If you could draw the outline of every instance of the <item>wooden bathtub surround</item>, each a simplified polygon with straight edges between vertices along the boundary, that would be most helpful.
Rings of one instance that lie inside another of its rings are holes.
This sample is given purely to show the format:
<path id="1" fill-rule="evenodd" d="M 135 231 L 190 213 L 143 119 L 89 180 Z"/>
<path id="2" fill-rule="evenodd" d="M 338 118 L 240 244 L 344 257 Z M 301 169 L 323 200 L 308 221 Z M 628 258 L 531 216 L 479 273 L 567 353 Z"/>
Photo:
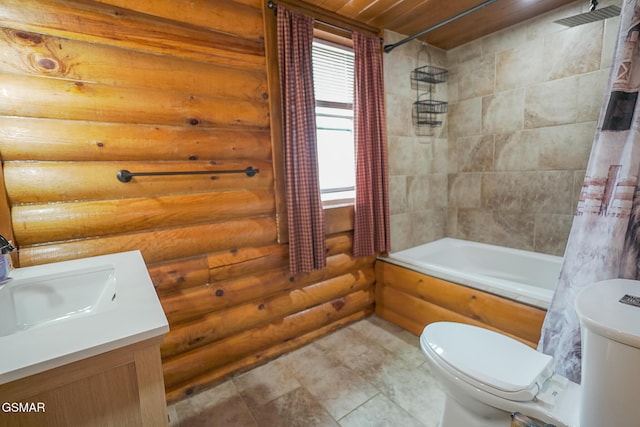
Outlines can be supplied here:
<path id="1" fill-rule="evenodd" d="M 376 314 L 420 336 L 426 324 L 438 321 L 451 321 L 474 325 L 493 330 L 514 338 L 536 349 L 546 311 L 478 290 L 439 279 L 386 262 L 378 260 L 375 267 L 376 275 Z"/>
<path id="2" fill-rule="evenodd" d="M 65 427 L 77 425 L 101 427 L 105 426 L 146 427 L 166 426 L 168 422 L 161 364 L 158 348 L 161 338 L 141 342 L 8 383 L 0 385 L 0 394 L 3 402 L 44 402 L 44 412 L 17 413 L 4 413 L 0 415 L 0 427 L 29 427 L 39 425 L 45 425 L 49 427 Z"/>
<path id="3" fill-rule="evenodd" d="M 283 189 L 277 185 L 277 164 L 280 148 L 278 98 L 270 85 L 277 80 L 276 58 L 265 53 L 273 38 L 264 0 L 192 0 L 186 5 L 172 0 L 9 0 L 0 2 L 0 153 L 2 160 L 1 234 L 12 237 L 19 250 L 20 267 L 136 249 L 142 252 L 172 329 L 160 346 L 167 400 L 174 401 L 209 386 L 233 373 L 263 363 L 373 312 L 374 258 L 352 258 L 353 206 L 325 210 L 328 265 L 323 270 L 290 278 L 286 238 L 280 236 Z M 115 178 L 120 169 L 138 172 L 245 169 L 248 165 L 261 170 L 251 179 L 245 175 L 136 177 L 124 185 Z"/>

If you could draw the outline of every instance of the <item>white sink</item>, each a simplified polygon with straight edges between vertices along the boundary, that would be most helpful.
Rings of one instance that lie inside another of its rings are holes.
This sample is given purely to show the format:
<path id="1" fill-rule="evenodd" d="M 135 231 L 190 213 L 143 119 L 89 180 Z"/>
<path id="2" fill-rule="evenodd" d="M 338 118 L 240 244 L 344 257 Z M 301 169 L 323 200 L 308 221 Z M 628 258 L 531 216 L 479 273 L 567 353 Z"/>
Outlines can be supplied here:
<path id="1" fill-rule="evenodd" d="M 0 286 L 0 336 L 4 336 L 28 329 L 95 313 L 113 308 L 116 302 L 116 282 L 115 267 L 111 265 L 106 265 L 20 279 L 12 279 L 4 285 Z"/>
<path id="2" fill-rule="evenodd" d="M 169 330 L 167 321 L 150 278 L 144 261 L 139 250 L 15 269 L 10 273 L 11 279 L 0 286 L 0 384 L 2 384 L 112 350 L 163 335 Z"/>

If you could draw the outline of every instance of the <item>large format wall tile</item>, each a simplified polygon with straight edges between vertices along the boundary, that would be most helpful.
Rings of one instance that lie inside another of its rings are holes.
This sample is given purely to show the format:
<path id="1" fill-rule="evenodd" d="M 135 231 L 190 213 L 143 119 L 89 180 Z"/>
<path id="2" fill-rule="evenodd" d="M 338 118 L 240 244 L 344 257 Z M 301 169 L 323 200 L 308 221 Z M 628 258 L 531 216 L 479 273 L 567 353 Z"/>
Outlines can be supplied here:
<path id="1" fill-rule="evenodd" d="M 525 97 L 524 126 L 527 129 L 571 123 L 575 122 L 577 118 L 578 78 L 574 76 L 535 85 L 527 88 Z"/>
<path id="2" fill-rule="evenodd" d="M 479 208 L 482 206 L 481 197 L 481 173 L 461 173 L 459 174 L 450 174 L 448 182 L 449 189 L 448 192 L 448 206 L 458 208 Z"/>
<path id="3" fill-rule="evenodd" d="M 537 138 L 533 137 L 531 130 L 511 133 L 495 135 L 495 171 L 525 171 L 538 169 L 538 154 L 539 146 Z"/>
<path id="4" fill-rule="evenodd" d="M 588 3 L 580 0 L 533 19 L 446 52 L 433 50 L 435 64 L 449 69 L 447 86 L 438 86 L 435 93 L 450 103 L 444 126 L 436 129 L 433 138 L 418 137 L 406 118 L 394 118 L 398 114 L 408 114 L 407 107 L 414 101 L 402 77 L 419 46 L 411 43 L 394 61 L 385 55 L 386 84 L 394 86 L 387 90 L 387 113 L 390 118 L 390 149 L 399 151 L 390 155 L 390 170 L 404 179 L 391 179 L 391 186 L 402 193 L 393 196 L 392 235 L 393 251 L 429 241 L 443 235 L 554 254 L 562 254 L 580 191 L 597 123 L 603 103 L 613 55 L 619 17 L 573 28 L 567 28 L 552 21 L 587 11 Z M 600 5 L 620 4 L 622 0 L 601 0 Z"/>
<path id="5" fill-rule="evenodd" d="M 457 138 L 457 170 L 461 172 L 488 171 L 494 170 L 494 135 L 488 135 L 486 136 L 479 136 L 463 137 Z"/>
<path id="6" fill-rule="evenodd" d="M 517 89 L 511 91 L 499 92 L 492 95 L 483 97 L 482 101 L 483 123 L 483 133 L 487 134 L 513 132 L 523 129 L 524 116 L 519 113 L 523 110 L 525 89 Z"/>
<path id="7" fill-rule="evenodd" d="M 543 61 L 544 46 L 537 41 L 535 42 L 529 42 L 519 47 L 496 53 L 496 91 L 501 91 L 524 87 L 541 82 L 543 79 L 543 71 L 545 65 Z"/>
<path id="8" fill-rule="evenodd" d="M 458 73 L 465 78 L 458 78 L 458 95 L 461 100 L 487 95 L 492 93 L 494 89 L 495 77 L 495 56 L 493 55 L 484 55 L 462 63 L 458 67 Z"/>
<path id="9" fill-rule="evenodd" d="M 487 209 L 458 209 L 457 222 L 457 233 L 459 238 L 521 249 L 530 250 L 534 250 L 534 235 L 535 215 L 531 213 L 516 213 Z"/>
<path id="10" fill-rule="evenodd" d="M 577 118 L 578 122 L 589 121 L 597 121 L 605 99 L 605 95 L 610 69 L 604 69 L 579 76 L 578 97 L 578 105 Z"/>
<path id="11" fill-rule="evenodd" d="M 542 128 L 530 131 L 532 138 L 535 138 L 538 142 L 539 147 L 538 152 L 538 167 L 542 170 L 567 170 L 586 169 L 587 163 L 589 157 L 596 128 L 596 122 L 585 122 L 581 123 L 552 127 Z"/>
<path id="12" fill-rule="evenodd" d="M 602 38 L 604 26 L 604 20 L 592 23 L 578 26 L 546 36 L 544 40 L 544 61 L 547 71 L 546 80 L 553 80 L 586 73 L 600 69 L 602 46 Z"/>
<path id="13" fill-rule="evenodd" d="M 482 99 L 478 97 L 472 99 L 449 105 L 449 114 L 448 112 L 449 126 L 448 132 L 449 137 L 480 135 L 482 127 Z"/>

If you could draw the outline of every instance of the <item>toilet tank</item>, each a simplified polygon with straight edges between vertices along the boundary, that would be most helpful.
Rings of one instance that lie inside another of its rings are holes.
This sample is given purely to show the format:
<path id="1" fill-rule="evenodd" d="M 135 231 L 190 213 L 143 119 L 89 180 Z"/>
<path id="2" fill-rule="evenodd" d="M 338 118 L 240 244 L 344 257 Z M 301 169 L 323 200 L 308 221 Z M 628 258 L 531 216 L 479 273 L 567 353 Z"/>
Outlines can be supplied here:
<path id="1" fill-rule="evenodd" d="M 614 279 L 596 283 L 583 289 L 576 298 L 576 310 L 581 323 L 582 351 L 582 374 L 580 414 L 580 427 L 624 426 L 640 426 L 640 400 L 637 395 L 640 384 L 640 281 L 621 279 Z"/>

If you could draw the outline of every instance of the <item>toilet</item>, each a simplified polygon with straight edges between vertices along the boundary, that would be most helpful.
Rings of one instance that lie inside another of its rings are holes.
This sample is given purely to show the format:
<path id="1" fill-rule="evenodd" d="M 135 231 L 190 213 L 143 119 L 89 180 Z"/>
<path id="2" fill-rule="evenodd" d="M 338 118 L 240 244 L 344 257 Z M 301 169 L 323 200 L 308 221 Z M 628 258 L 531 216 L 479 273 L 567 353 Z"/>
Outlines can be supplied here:
<path id="1" fill-rule="evenodd" d="M 640 400 L 637 395 L 640 379 L 640 281 L 621 279 L 614 279 L 596 283 L 585 288 L 578 294 L 575 305 L 582 329 L 582 385 L 577 384 L 553 372 L 553 359 L 511 338 L 489 330 L 465 324 L 449 322 L 438 322 L 426 325 L 420 338 L 420 344 L 432 373 L 440 382 L 445 392 L 444 408 L 440 427 L 510 427 L 512 413 L 516 412 L 557 427 L 640 426 Z"/>

